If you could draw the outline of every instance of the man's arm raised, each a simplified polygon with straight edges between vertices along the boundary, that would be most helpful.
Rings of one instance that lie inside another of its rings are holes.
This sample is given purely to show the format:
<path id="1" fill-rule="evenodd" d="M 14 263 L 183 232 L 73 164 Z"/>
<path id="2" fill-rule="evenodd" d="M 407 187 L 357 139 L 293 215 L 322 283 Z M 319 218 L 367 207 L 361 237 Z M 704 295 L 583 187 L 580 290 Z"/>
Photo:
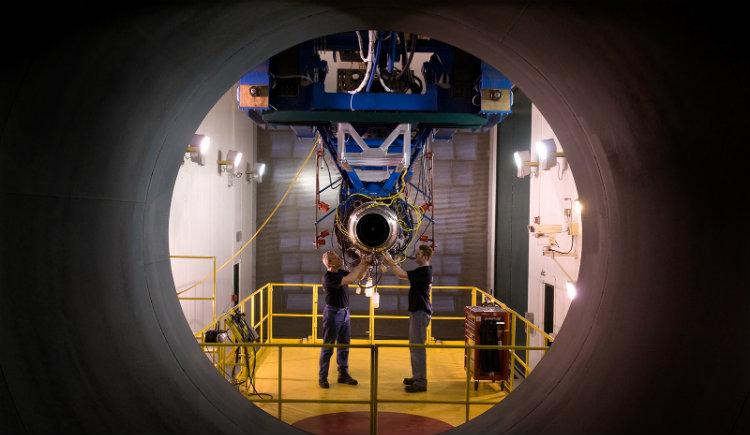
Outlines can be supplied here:
<path id="1" fill-rule="evenodd" d="M 395 276 L 403 280 L 408 280 L 408 276 L 407 272 L 403 270 L 400 266 L 398 266 L 392 258 L 389 253 L 385 253 L 384 258 L 385 262 L 389 264 Z"/>
<path id="2" fill-rule="evenodd" d="M 348 285 L 359 281 L 365 273 L 370 263 L 366 258 L 362 258 L 360 262 L 349 274 L 342 278 L 341 285 Z"/>

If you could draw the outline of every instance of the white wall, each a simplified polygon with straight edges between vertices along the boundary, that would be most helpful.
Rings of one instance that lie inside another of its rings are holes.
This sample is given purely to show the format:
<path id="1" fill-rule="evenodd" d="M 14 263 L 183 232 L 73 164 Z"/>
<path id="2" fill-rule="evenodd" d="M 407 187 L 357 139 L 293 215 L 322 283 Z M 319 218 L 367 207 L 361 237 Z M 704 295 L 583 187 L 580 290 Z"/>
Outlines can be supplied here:
<path id="1" fill-rule="evenodd" d="M 234 86 L 222 96 L 197 129 L 196 133 L 211 136 L 211 146 L 205 158 L 205 167 L 189 160 L 183 161 L 177 177 L 170 210 L 169 241 L 171 255 L 216 256 L 217 267 L 223 263 L 253 234 L 256 225 L 255 182 L 247 182 L 245 178 L 233 179 L 233 186 L 228 186 L 228 173 L 220 174 L 218 164 L 220 150 L 224 159 L 228 150 L 235 150 L 243 153 L 240 171 L 245 172 L 247 162 L 254 163 L 256 156 L 256 126 L 245 113 L 237 110 Z M 172 259 L 172 271 L 177 291 L 188 287 L 212 271 L 211 260 L 196 260 Z M 181 301 L 186 318 L 193 332 L 202 328 L 212 319 L 211 301 Z M 233 291 L 233 264 L 218 273 L 216 313 L 221 313 L 232 305 L 231 298 Z M 240 299 L 254 288 L 254 251 L 251 247 L 233 262 L 240 262 Z M 210 297 L 212 292 L 212 280 L 210 279 L 181 295 L 188 297 Z M 235 239 L 237 231 L 242 231 L 240 242 Z"/>
<path id="2" fill-rule="evenodd" d="M 544 246 L 550 243 L 548 238 L 529 235 L 529 266 L 528 311 L 534 313 L 534 323 L 543 329 L 544 323 L 544 292 L 545 284 L 555 285 L 554 302 L 553 334 L 558 333 L 572 301 L 567 294 L 566 281 L 577 281 L 580 266 L 581 236 L 573 238 L 565 232 L 555 236 L 557 245 L 552 248 L 559 251 L 568 252 L 573 241 L 572 253 L 578 253 L 575 257 L 560 256 L 550 257 L 542 254 Z M 560 170 L 566 166 L 565 157 L 558 157 L 558 166 L 547 171 L 539 170 L 537 175 L 532 173 L 530 183 L 530 224 L 534 222 L 534 217 L 539 216 L 542 225 L 561 224 L 566 232 L 568 221 L 564 215 L 564 209 L 571 208 L 571 202 L 564 198 L 577 199 L 578 195 L 573 175 L 569 168 Z M 553 131 L 536 106 L 532 106 L 532 128 L 530 150 L 533 154 L 533 144 L 542 139 L 554 138 L 559 152 L 564 152 Z M 538 345 L 542 343 L 540 334 L 532 334 L 532 345 Z M 532 363 L 535 365 L 541 357 L 541 352 L 532 352 Z M 580 216 L 573 211 L 571 218 L 580 225 Z"/>

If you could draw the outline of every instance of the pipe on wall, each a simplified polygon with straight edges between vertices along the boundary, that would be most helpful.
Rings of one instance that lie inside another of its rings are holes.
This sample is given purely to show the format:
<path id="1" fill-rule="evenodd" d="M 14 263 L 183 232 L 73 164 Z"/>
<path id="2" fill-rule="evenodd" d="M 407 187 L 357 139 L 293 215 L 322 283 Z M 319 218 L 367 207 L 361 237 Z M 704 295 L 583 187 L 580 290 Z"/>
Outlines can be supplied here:
<path id="1" fill-rule="evenodd" d="M 240 4 L 115 5 L 21 12 L 13 17 L 26 28 L 3 39 L 8 45 L 0 79 L 0 189 L 2 236 L 0 247 L 0 419 L 2 432 L 153 433 L 300 433 L 252 406 L 217 375 L 194 341 L 177 301 L 168 258 L 169 201 L 185 145 L 211 106 L 241 74 L 284 48 L 324 34 L 374 28 L 414 32 L 435 37 L 481 57 L 511 78 L 539 106 L 564 148 L 586 207 L 583 219 L 586 228 L 578 295 L 553 347 L 534 372 L 508 399 L 452 433 L 629 433 L 641 431 L 748 433 L 749 348 L 750 293 L 738 274 L 749 261 L 734 230 L 749 217 L 730 190 L 744 181 L 740 170 L 726 170 L 715 176 L 706 165 L 739 151 L 743 142 L 747 65 L 733 56 L 747 51 L 747 44 L 733 38 L 739 14 L 665 4 L 616 6 L 382 1 L 377 3 L 248 1 Z"/>

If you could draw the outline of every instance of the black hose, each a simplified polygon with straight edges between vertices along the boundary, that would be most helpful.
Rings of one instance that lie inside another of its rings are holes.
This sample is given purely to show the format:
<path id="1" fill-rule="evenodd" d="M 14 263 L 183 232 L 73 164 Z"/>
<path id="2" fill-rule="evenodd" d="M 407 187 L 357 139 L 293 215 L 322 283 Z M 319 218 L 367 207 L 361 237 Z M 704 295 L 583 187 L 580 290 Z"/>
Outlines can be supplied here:
<path id="1" fill-rule="evenodd" d="M 405 64 L 402 61 L 402 70 L 395 76 L 394 80 L 397 80 L 401 78 L 405 72 L 409 70 L 411 62 L 412 62 L 413 56 L 416 50 L 416 44 L 417 40 L 416 35 L 411 34 L 411 51 L 408 56 L 408 58 Z M 403 40 L 404 46 L 404 56 L 406 59 L 406 52 L 407 54 L 406 46 L 405 35 Z"/>

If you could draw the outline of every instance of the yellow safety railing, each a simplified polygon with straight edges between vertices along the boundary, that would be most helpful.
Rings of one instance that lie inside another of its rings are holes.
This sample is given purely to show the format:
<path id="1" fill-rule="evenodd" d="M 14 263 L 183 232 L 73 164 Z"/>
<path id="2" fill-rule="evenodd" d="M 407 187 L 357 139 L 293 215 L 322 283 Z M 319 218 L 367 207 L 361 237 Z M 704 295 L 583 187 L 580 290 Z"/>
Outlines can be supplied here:
<path id="1" fill-rule="evenodd" d="M 273 340 L 273 318 L 311 318 L 311 332 L 308 338 L 311 342 L 318 342 L 318 320 L 324 316 L 318 313 L 318 305 L 320 284 L 306 284 L 268 283 L 269 291 L 269 304 L 268 311 L 271 317 L 268 329 L 268 337 Z M 432 286 L 432 291 L 465 291 L 470 293 L 471 306 L 476 306 L 479 300 L 481 304 L 492 303 L 499 306 L 510 314 L 510 333 L 511 341 L 510 345 L 515 346 L 518 333 L 518 327 L 522 325 L 525 331 L 525 347 L 529 347 L 531 338 L 531 331 L 538 332 L 545 340 L 546 344 L 551 344 L 555 338 L 490 294 L 474 286 Z M 284 313 L 274 312 L 272 302 L 273 289 L 279 287 L 311 288 L 311 314 L 297 313 Z M 409 315 L 385 315 L 375 314 L 372 298 L 369 298 L 369 314 L 352 314 L 350 318 L 369 319 L 368 338 L 369 343 L 379 342 L 375 338 L 375 319 L 408 319 Z M 451 320 L 455 321 L 464 320 L 464 316 L 445 316 L 433 315 L 427 330 L 428 343 L 437 343 L 432 334 L 432 321 L 442 321 Z M 513 362 L 517 362 L 524 370 L 525 377 L 530 373 L 529 356 L 528 352 L 524 352 L 523 359 L 515 350 L 511 350 Z M 409 289 L 408 285 L 379 285 L 374 288 L 374 292 L 381 289 Z M 513 389 L 511 376 L 509 390 Z M 432 292 L 429 299 L 432 300 Z"/>
<path id="2" fill-rule="evenodd" d="M 273 321 L 277 318 L 311 318 L 311 329 L 307 341 L 317 346 L 322 340 L 318 339 L 318 324 L 323 315 L 318 313 L 318 307 L 320 284 L 309 284 L 267 283 L 239 302 L 236 306 L 219 316 L 196 334 L 199 340 L 204 336 L 205 332 L 211 329 L 227 329 L 227 318 L 238 309 L 242 313 L 249 313 L 249 325 L 260 334 L 260 351 L 264 350 L 266 344 L 281 345 L 273 342 Z M 529 363 L 530 351 L 535 350 L 546 352 L 554 338 L 524 317 L 490 294 L 474 286 L 433 286 L 431 291 L 462 291 L 469 292 L 471 305 L 491 303 L 497 305 L 510 314 L 510 343 L 501 348 L 509 350 L 511 357 L 509 380 L 500 382 L 501 388 L 504 383 L 509 391 L 514 390 L 514 380 L 515 362 L 523 368 L 526 378 L 533 369 Z M 311 288 L 311 313 L 283 313 L 274 311 L 273 300 L 274 289 L 283 287 Z M 375 344 L 394 347 L 392 340 L 375 340 L 375 319 L 408 319 L 408 315 L 383 315 L 375 314 L 372 298 L 369 298 L 369 314 L 352 314 L 350 318 L 369 319 L 368 346 Z M 228 346 L 238 348 L 240 345 L 228 343 L 205 351 L 216 355 L 213 359 L 216 369 L 225 374 L 228 367 L 239 365 L 235 354 L 235 361 L 231 362 L 232 352 L 224 353 L 224 348 Z M 432 335 L 432 321 L 465 320 L 463 316 L 445 316 L 433 315 L 427 329 L 427 346 L 449 348 L 453 347 L 468 348 L 463 344 L 446 342 L 439 344 Z M 538 332 L 545 341 L 545 346 L 530 347 L 531 331 Z M 523 346 L 517 345 L 516 338 L 521 324 L 525 332 L 525 342 Z M 409 289 L 407 285 L 380 285 L 375 287 L 375 291 L 382 289 Z M 519 351 L 523 351 L 523 356 L 519 355 Z"/>
<path id="3" fill-rule="evenodd" d="M 194 297 L 180 296 L 184 293 L 196 287 L 196 283 L 183 290 L 177 292 L 178 299 L 181 300 L 204 301 L 211 301 L 212 305 L 212 319 L 216 319 L 216 301 L 217 279 L 217 262 L 215 256 L 177 255 L 170 255 L 169 259 L 209 260 L 212 260 L 212 297 Z"/>
<path id="4" fill-rule="evenodd" d="M 266 284 L 255 291 L 237 303 L 237 305 L 221 315 L 215 318 L 207 325 L 202 329 L 196 332 L 196 336 L 200 341 L 204 337 L 206 332 L 213 329 L 221 329 L 226 330 L 229 317 L 232 313 L 238 310 L 246 315 L 250 326 L 258 332 L 260 336 L 260 343 L 269 343 L 271 335 L 272 311 L 273 302 L 271 284 Z M 219 346 L 218 349 L 211 349 L 206 352 L 218 354 L 214 360 L 214 364 L 218 371 L 225 374 L 227 368 L 239 364 L 236 362 L 231 362 L 232 352 L 226 353 L 223 346 Z"/>
<path id="5" fill-rule="evenodd" d="M 467 352 L 474 349 L 487 350 L 537 350 L 546 351 L 548 346 L 531 347 L 525 346 L 495 345 L 484 345 L 418 344 L 378 343 L 368 344 L 337 344 L 315 343 L 260 343 L 256 342 L 244 343 L 211 343 L 199 342 L 200 346 L 205 347 L 223 348 L 230 347 L 276 347 L 278 351 L 278 369 L 276 398 L 262 399 L 247 398 L 253 402 L 278 404 L 277 419 L 282 420 L 282 404 L 298 403 L 361 404 L 370 405 L 370 434 L 377 434 L 377 417 L 379 404 L 402 404 L 409 403 L 432 404 L 465 405 L 465 421 L 469 420 L 470 405 L 492 405 L 500 402 L 496 400 L 470 400 L 471 367 L 466 364 L 465 394 L 463 400 L 423 400 L 381 399 L 378 394 L 378 378 L 379 348 L 438 348 L 443 349 L 448 348 L 463 349 Z M 370 349 L 370 396 L 369 400 L 321 399 L 284 399 L 283 394 L 283 348 L 318 348 L 326 347 L 335 348 Z"/>
<path id="6" fill-rule="evenodd" d="M 524 317 L 490 294 L 475 287 L 472 290 L 472 305 L 476 305 L 477 295 L 478 293 L 481 297 L 482 304 L 489 302 L 496 304 L 511 314 L 511 328 L 510 332 L 511 342 L 511 347 L 516 345 L 517 328 L 520 322 L 524 325 L 525 331 L 525 346 L 522 348 L 529 348 L 531 338 L 531 331 L 538 332 L 544 338 L 547 349 L 554 341 L 554 337 L 547 333 Z M 518 362 L 524 369 L 525 378 L 529 375 L 532 369 L 528 361 L 529 357 L 528 350 L 524 351 L 525 355 L 523 359 L 517 355 L 515 347 L 511 352 L 513 359 L 513 363 Z M 512 389 L 513 375 L 510 380 Z"/>

